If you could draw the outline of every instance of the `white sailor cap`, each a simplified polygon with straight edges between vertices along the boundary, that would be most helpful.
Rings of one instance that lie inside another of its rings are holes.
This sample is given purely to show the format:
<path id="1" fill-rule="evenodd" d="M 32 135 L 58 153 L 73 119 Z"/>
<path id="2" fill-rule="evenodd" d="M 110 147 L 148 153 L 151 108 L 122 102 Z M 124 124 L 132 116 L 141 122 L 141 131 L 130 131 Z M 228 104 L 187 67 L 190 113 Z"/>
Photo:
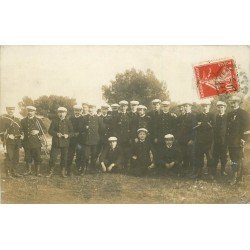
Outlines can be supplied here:
<path id="1" fill-rule="evenodd" d="M 139 102 L 134 100 L 129 102 L 131 103 L 129 104 L 134 105 L 139 105 Z"/>
<path id="2" fill-rule="evenodd" d="M 80 105 L 74 105 L 73 108 L 75 110 L 82 110 L 82 106 Z"/>
<path id="3" fill-rule="evenodd" d="M 117 107 L 117 109 L 120 105 L 116 103 L 115 104 L 111 104 L 112 109 L 113 107 Z"/>
<path id="4" fill-rule="evenodd" d="M 205 100 L 202 100 L 198 103 L 201 105 L 211 105 L 211 101 L 207 99 L 203 99 Z"/>
<path id="5" fill-rule="evenodd" d="M 232 96 L 229 100 L 229 102 L 241 102 L 241 98 L 238 96 Z"/>
<path id="6" fill-rule="evenodd" d="M 64 107 L 60 107 L 56 110 L 59 112 L 67 112 L 67 109 Z"/>
<path id="7" fill-rule="evenodd" d="M 109 109 L 109 105 L 108 104 L 104 104 L 100 107 L 103 109 Z"/>
<path id="8" fill-rule="evenodd" d="M 119 102 L 119 105 L 123 106 L 128 105 L 128 102 L 125 100 L 123 100 Z"/>
<path id="9" fill-rule="evenodd" d="M 137 109 L 142 109 L 147 110 L 147 107 L 143 105 L 138 105 Z"/>
<path id="10" fill-rule="evenodd" d="M 26 109 L 29 110 L 36 111 L 36 108 L 33 106 L 26 106 Z"/>
<path id="11" fill-rule="evenodd" d="M 148 130 L 145 128 L 139 128 L 137 131 L 137 133 L 143 132 L 148 133 Z"/>
<path id="12" fill-rule="evenodd" d="M 110 141 L 117 141 L 117 137 L 110 137 L 109 136 L 108 141 L 112 142 Z"/>
<path id="13" fill-rule="evenodd" d="M 174 139 L 174 135 L 170 134 L 168 134 L 164 136 L 164 139 Z"/>
<path id="14" fill-rule="evenodd" d="M 156 99 L 152 100 L 153 105 L 155 103 L 161 103 L 161 100 L 159 99 Z"/>
<path id="15" fill-rule="evenodd" d="M 164 101 L 160 104 L 162 104 L 162 106 L 169 106 L 170 105 L 170 101 Z"/>
<path id="16" fill-rule="evenodd" d="M 218 101 L 216 104 L 216 106 L 225 106 L 226 108 L 227 104 L 226 103 L 222 101 Z"/>

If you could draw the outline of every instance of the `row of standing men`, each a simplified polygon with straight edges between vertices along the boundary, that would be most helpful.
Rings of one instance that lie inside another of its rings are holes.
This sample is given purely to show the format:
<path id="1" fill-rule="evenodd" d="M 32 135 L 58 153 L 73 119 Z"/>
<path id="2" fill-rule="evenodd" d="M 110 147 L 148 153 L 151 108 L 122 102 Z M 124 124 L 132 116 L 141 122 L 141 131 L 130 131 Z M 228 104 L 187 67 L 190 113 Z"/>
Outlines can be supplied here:
<path id="1" fill-rule="evenodd" d="M 192 111 L 192 103 L 186 102 L 179 105 L 180 115 L 170 112 L 170 101 L 152 100 L 153 109 L 147 113 L 147 108 L 136 101 L 130 101 L 130 111 L 128 112 L 129 103 L 125 100 L 111 106 L 112 110 L 110 113 L 108 105 L 102 105 L 100 117 L 96 113 L 96 107 L 85 103 L 74 106 L 74 115 L 66 119 L 67 109 L 63 107 L 58 108 L 58 116 L 52 120 L 48 132 L 52 137 L 52 144 L 49 163 L 50 170 L 48 177 L 53 175 L 58 154 L 62 155 L 60 165 L 62 169 L 62 176 L 72 175 L 72 162 L 76 155 L 76 166 L 79 172 L 84 174 L 87 169 L 93 170 L 97 161 L 103 171 L 114 169 L 116 165 L 125 168 L 136 168 L 143 172 L 147 169 L 151 169 L 157 166 L 169 169 L 173 169 L 182 175 L 191 174 L 192 179 L 201 177 L 204 164 L 204 156 L 206 157 L 209 177 L 213 179 L 216 175 L 217 166 L 220 160 L 221 166 L 221 174 L 226 175 L 225 169 L 227 162 L 227 156 L 229 152 L 233 174 L 232 183 L 236 183 L 241 178 L 242 172 L 241 162 L 244 144 L 247 138 L 247 132 L 249 128 L 249 114 L 240 107 L 241 98 L 234 96 L 230 99 L 231 112 L 226 113 L 227 103 L 219 101 L 216 105 L 217 113 L 210 112 L 211 102 L 205 99 L 200 103 L 202 112 L 196 113 Z M 23 145 L 25 152 L 25 158 L 27 169 L 27 175 L 32 173 L 32 162 L 34 161 L 37 175 L 40 176 L 42 138 L 47 131 L 41 120 L 35 116 L 36 108 L 32 106 L 27 106 L 28 115 L 20 121 L 14 114 L 14 107 L 6 107 L 7 114 L 2 116 L 0 126 L 3 141 L 7 152 L 6 157 L 7 173 L 13 176 L 18 175 L 15 171 L 19 157 L 19 148 Z M 109 162 L 112 158 L 116 163 Z"/>

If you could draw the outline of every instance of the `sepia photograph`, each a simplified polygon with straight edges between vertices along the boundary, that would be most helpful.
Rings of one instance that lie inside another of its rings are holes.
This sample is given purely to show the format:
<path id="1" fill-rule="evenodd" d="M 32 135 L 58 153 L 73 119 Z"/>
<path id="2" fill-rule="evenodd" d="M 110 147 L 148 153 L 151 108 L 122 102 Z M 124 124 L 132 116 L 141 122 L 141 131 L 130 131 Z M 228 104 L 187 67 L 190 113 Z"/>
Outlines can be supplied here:
<path id="1" fill-rule="evenodd" d="M 250 98 L 249 92 L 250 62 L 250 46 L 172 46 L 168 45 L 98 46 L 59 45 L 55 46 L 0 46 L 0 137 L 1 203 L 6 204 L 244 204 L 250 203 Z"/>

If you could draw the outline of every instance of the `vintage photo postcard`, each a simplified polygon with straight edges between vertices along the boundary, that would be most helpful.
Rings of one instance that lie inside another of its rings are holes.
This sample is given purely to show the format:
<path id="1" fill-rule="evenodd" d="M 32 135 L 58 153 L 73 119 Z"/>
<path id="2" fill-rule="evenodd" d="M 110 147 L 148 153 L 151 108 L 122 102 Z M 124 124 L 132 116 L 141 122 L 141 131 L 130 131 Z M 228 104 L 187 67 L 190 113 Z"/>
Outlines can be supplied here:
<path id="1" fill-rule="evenodd" d="M 12 204 L 35 203 L 80 204 L 93 203 L 123 204 L 204 203 L 230 203 L 245 204 L 250 202 L 250 99 L 249 90 L 250 68 L 250 46 L 46 46 L 0 46 L 0 139 L 1 204 Z"/>

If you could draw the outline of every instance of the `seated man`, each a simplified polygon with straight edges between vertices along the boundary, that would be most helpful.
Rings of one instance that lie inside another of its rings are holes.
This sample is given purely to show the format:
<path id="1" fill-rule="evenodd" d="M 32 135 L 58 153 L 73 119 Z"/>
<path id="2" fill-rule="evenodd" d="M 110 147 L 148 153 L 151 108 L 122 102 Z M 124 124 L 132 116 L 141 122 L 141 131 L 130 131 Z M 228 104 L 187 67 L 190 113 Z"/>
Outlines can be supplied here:
<path id="1" fill-rule="evenodd" d="M 102 150 L 100 157 L 100 165 L 103 172 L 110 172 L 114 170 L 117 170 L 122 168 L 122 152 L 118 145 L 117 144 L 117 138 L 115 137 L 109 137 L 108 139 L 109 145 L 110 146 L 108 146 Z"/>
<path id="2" fill-rule="evenodd" d="M 172 134 L 168 134 L 164 136 L 164 141 L 165 139 L 164 145 L 162 145 L 159 155 L 159 166 L 168 171 L 170 171 L 178 174 L 180 173 L 181 159 L 181 154 L 175 142 L 174 136 Z"/>
<path id="3" fill-rule="evenodd" d="M 137 139 L 132 146 L 131 156 L 131 169 L 134 175 L 142 175 L 147 173 L 149 169 L 155 168 L 154 167 L 153 154 L 153 150 L 151 145 L 149 141 L 145 138 L 147 138 L 148 130 L 144 128 L 141 128 L 137 130 L 138 136 L 137 134 Z"/>

